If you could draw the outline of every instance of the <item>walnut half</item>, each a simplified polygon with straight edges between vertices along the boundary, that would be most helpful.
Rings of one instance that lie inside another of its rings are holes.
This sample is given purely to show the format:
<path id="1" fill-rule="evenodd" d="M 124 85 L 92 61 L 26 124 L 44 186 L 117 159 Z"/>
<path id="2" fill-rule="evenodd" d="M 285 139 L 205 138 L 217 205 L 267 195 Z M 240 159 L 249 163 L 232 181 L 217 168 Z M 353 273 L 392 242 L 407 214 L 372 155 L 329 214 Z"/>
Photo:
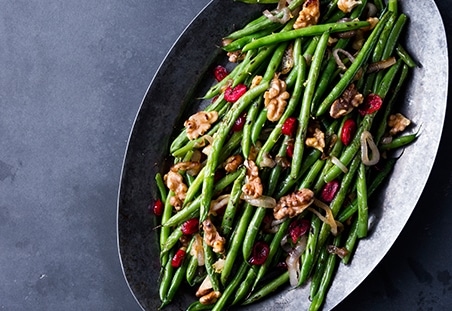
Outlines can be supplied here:
<path id="1" fill-rule="evenodd" d="M 401 113 L 397 113 L 389 116 L 388 123 L 388 125 L 390 128 L 389 134 L 393 136 L 400 132 L 404 131 L 406 127 L 410 125 L 411 121 L 403 115 Z"/>
<path id="2" fill-rule="evenodd" d="M 207 112 L 203 111 L 200 111 L 189 117 L 189 119 L 185 121 L 184 125 L 186 128 L 187 137 L 191 140 L 195 139 L 204 134 L 208 130 L 209 130 L 212 124 L 217 121 L 218 117 L 218 112 L 214 111 Z"/>
<path id="3" fill-rule="evenodd" d="M 207 245 L 213 248 L 214 253 L 223 253 L 226 241 L 225 237 L 221 237 L 216 228 L 210 219 L 211 218 L 207 218 L 202 224 L 204 232 L 204 240 Z"/>
<path id="4" fill-rule="evenodd" d="M 320 1 L 318 0 L 307 0 L 303 5 L 303 7 L 298 16 L 293 26 L 294 29 L 304 28 L 309 26 L 317 24 L 320 17 Z"/>
<path id="5" fill-rule="evenodd" d="M 359 93 L 354 84 L 352 82 L 345 90 L 340 97 L 334 101 L 330 108 L 330 116 L 336 119 L 341 117 L 351 112 L 354 108 L 359 106 L 364 100 L 363 94 Z"/>
<path id="6" fill-rule="evenodd" d="M 292 218 L 298 215 L 302 212 L 314 202 L 314 192 L 309 189 L 305 188 L 295 191 L 295 192 L 285 196 L 281 197 L 273 211 L 274 218 L 278 220 L 288 217 Z"/>
<path id="7" fill-rule="evenodd" d="M 287 85 L 284 81 L 279 79 L 276 75 L 272 80 L 269 88 L 264 94 L 264 104 L 267 109 L 267 119 L 273 122 L 278 121 L 281 117 L 287 105 L 287 99 L 291 96 L 286 90 Z"/>

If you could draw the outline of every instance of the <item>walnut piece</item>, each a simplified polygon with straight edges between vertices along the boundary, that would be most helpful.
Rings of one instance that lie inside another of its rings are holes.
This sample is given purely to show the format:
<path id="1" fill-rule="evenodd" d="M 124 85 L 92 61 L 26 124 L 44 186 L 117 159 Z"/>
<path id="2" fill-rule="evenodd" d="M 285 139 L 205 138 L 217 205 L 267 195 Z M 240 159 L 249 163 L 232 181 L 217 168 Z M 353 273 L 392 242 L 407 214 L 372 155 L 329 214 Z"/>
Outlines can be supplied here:
<path id="1" fill-rule="evenodd" d="M 294 29 L 304 28 L 313 25 L 317 24 L 320 16 L 320 1 L 318 0 L 307 0 L 303 5 L 303 7 L 298 16 L 293 26 Z"/>
<path id="2" fill-rule="evenodd" d="M 302 212 L 314 202 L 314 193 L 310 189 L 304 188 L 295 192 L 285 196 L 281 197 L 273 211 L 274 218 L 278 220 L 288 217 L 292 218 L 298 215 Z"/>
<path id="3" fill-rule="evenodd" d="M 363 3 L 361 2 L 363 1 L 349 0 L 338 0 L 337 5 L 340 10 L 345 13 L 349 13 L 357 6 Z"/>
<path id="4" fill-rule="evenodd" d="M 185 121 L 184 125 L 186 128 L 187 137 L 191 140 L 195 139 L 204 134 L 218 118 L 218 112 L 214 111 L 209 112 L 201 111 L 191 115 L 189 119 Z"/>
<path id="5" fill-rule="evenodd" d="M 325 136 L 323 132 L 320 129 L 316 127 L 314 130 L 313 136 L 311 137 L 307 137 L 305 141 L 305 143 L 308 147 L 312 147 L 316 149 L 317 149 L 323 153 L 325 146 Z"/>
<path id="6" fill-rule="evenodd" d="M 261 180 L 259 176 L 258 168 L 254 161 L 250 160 L 246 160 L 244 164 L 246 168 L 246 172 L 245 183 L 242 188 L 242 192 L 246 195 L 256 198 L 260 197 L 263 193 L 263 186 Z"/>
<path id="7" fill-rule="evenodd" d="M 228 52 L 227 54 L 229 62 L 235 63 L 239 61 L 244 59 L 244 54 L 240 51 L 242 50 L 237 50 L 239 51 Z"/>
<path id="8" fill-rule="evenodd" d="M 194 176 L 196 176 L 199 172 L 201 170 L 202 166 L 200 162 L 184 161 L 185 162 L 180 162 L 176 164 L 173 165 L 170 170 L 174 172 L 182 171 L 186 171 L 189 175 Z"/>
<path id="9" fill-rule="evenodd" d="M 204 240 L 207 245 L 213 248 L 214 253 L 223 253 L 226 241 L 225 237 L 221 237 L 216 228 L 210 219 L 210 217 L 208 217 L 203 223 L 204 236 Z"/>
<path id="10" fill-rule="evenodd" d="M 270 84 L 270 88 L 264 93 L 264 104 L 267 109 L 267 119 L 273 122 L 278 121 L 281 117 L 287 104 L 287 99 L 291 96 L 286 90 L 287 84 L 282 80 L 281 80 L 275 75 Z"/>
<path id="11" fill-rule="evenodd" d="M 340 98 L 336 99 L 333 103 L 330 108 L 330 116 L 336 119 L 341 117 L 351 112 L 354 108 L 358 106 L 363 102 L 364 98 L 362 94 L 358 92 L 358 91 L 352 82 L 345 90 L 342 94 Z"/>
<path id="12" fill-rule="evenodd" d="M 223 165 L 226 172 L 231 173 L 231 172 L 235 172 L 239 166 L 243 163 L 243 157 L 239 154 L 238 154 L 230 156 L 228 159 L 227 158 Z"/>
<path id="13" fill-rule="evenodd" d="M 400 113 L 396 113 L 389 116 L 388 123 L 388 125 L 390 128 L 389 134 L 393 136 L 405 130 L 405 128 L 411 124 L 410 120 Z"/>
<path id="14" fill-rule="evenodd" d="M 250 88 L 251 89 L 259 85 L 263 78 L 262 76 L 258 75 L 256 75 L 253 79 L 251 83 Z"/>
<path id="15" fill-rule="evenodd" d="M 185 199 L 188 188 L 183 181 L 183 179 L 182 175 L 177 172 L 170 170 L 164 177 L 164 181 L 166 182 L 166 186 L 170 189 L 169 190 L 173 191 L 175 195 L 174 196 L 170 198 L 170 204 L 175 207 L 176 210 L 180 210 Z"/>

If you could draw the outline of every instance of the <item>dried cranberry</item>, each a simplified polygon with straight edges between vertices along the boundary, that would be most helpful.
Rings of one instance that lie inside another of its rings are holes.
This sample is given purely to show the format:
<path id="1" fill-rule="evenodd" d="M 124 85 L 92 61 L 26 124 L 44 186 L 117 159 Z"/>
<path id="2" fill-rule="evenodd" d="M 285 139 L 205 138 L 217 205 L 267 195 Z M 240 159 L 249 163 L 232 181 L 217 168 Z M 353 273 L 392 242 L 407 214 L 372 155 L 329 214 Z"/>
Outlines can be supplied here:
<path id="1" fill-rule="evenodd" d="M 186 250 L 184 248 L 180 248 L 175 254 L 172 259 L 171 261 L 171 265 L 176 268 L 180 267 L 184 259 L 186 254 Z"/>
<path id="2" fill-rule="evenodd" d="M 190 235 L 195 233 L 198 232 L 199 228 L 199 221 L 197 218 L 193 218 L 186 221 L 182 224 L 181 229 L 182 233 L 186 235 Z"/>
<path id="3" fill-rule="evenodd" d="M 232 128 L 233 133 L 234 132 L 238 132 L 242 130 L 245 124 L 246 120 L 246 116 L 247 115 L 243 114 L 237 118 Z"/>
<path id="4" fill-rule="evenodd" d="M 376 94 L 372 94 L 367 95 L 365 102 L 360 106 L 358 110 L 361 115 L 362 116 L 373 113 L 374 112 L 379 110 L 382 105 L 383 101 L 381 97 Z"/>
<path id="5" fill-rule="evenodd" d="M 286 150 L 286 155 L 291 158 L 293 157 L 294 149 L 294 145 L 292 144 L 288 144 Z"/>
<path id="6" fill-rule="evenodd" d="M 220 65 L 218 65 L 214 70 L 214 74 L 217 81 L 219 82 L 221 81 L 229 74 L 226 68 Z"/>
<path id="7" fill-rule="evenodd" d="M 247 90 L 247 89 L 246 85 L 242 84 L 239 84 L 233 88 L 229 86 L 224 92 L 224 99 L 229 102 L 233 103 L 237 101 Z"/>
<path id="8" fill-rule="evenodd" d="M 305 234 L 307 233 L 310 228 L 310 223 L 308 220 L 304 219 L 298 219 L 291 222 L 288 229 L 289 233 L 289 234 L 293 243 L 297 243 L 299 238 Z"/>
<path id="9" fill-rule="evenodd" d="M 297 124 L 297 119 L 293 117 L 288 117 L 282 126 L 282 134 L 289 136 L 293 136 L 295 133 L 296 128 Z"/>
<path id="10" fill-rule="evenodd" d="M 163 213 L 164 206 L 163 202 L 159 199 L 158 199 L 153 203 L 152 208 L 153 213 L 157 216 L 161 216 Z"/>
<path id="11" fill-rule="evenodd" d="M 357 127 L 356 122 L 352 119 L 347 119 L 344 123 L 341 133 L 341 140 L 344 145 L 347 146 L 350 144 L 354 137 Z"/>
<path id="12" fill-rule="evenodd" d="M 326 203 L 330 203 L 334 198 L 338 191 L 339 191 L 340 185 L 339 181 L 335 180 L 334 180 L 325 184 L 325 185 L 322 190 L 321 197 L 323 202 L 324 201 Z"/>
<path id="13" fill-rule="evenodd" d="M 269 254 L 270 249 L 267 243 L 263 241 L 259 241 L 254 244 L 252 253 L 252 257 L 250 258 L 249 263 L 253 265 L 262 265 L 266 260 Z"/>

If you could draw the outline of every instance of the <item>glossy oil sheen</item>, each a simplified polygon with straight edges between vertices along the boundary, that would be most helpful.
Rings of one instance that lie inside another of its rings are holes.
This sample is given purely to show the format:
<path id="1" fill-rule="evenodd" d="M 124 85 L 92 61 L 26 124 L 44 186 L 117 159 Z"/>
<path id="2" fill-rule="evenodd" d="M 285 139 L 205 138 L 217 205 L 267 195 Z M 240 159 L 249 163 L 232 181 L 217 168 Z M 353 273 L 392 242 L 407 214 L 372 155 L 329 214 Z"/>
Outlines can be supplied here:
<path id="1" fill-rule="evenodd" d="M 177 134 L 173 128 L 180 128 L 185 118 L 203 104 L 193 98 L 203 94 L 212 83 L 202 78 L 210 75 L 215 65 L 226 62 L 225 57 L 218 47 L 222 37 L 234 30 L 235 24 L 246 22 L 257 16 L 263 10 L 262 6 L 248 5 L 230 1 L 214 0 L 196 17 L 176 42 L 157 72 L 144 98 L 133 127 L 125 156 L 118 200 L 118 247 L 125 277 L 135 298 L 144 310 L 156 310 L 160 303 L 158 295 L 159 256 L 157 235 L 153 229 L 157 222 L 148 211 L 148 205 L 157 191 L 153 183 L 155 173 L 168 171 L 164 159 L 171 136 Z M 408 147 L 399 160 L 389 181 L 379 195 L 377 200 L 371 202 L 370 210 L 372 222 L 368 238 L 361 241 L 350 265 L 345 266 L 341 264 L 326 299 L 324 310 L 332 309 L 361 283 L 381 260 L 393 244 L 408 220 L 422 192 L 432 168 L 439 144 L 445 115 L 448 80 L 448 60 L 446 36 L 439 12 L 432 0 L 418 1 L 400 1 L 401 9 L 409 18 L 407 26 L 405 47 L 421 65 L 414 70 L 404 97 L 399 100 L 405 114 L 411 118 L 417 129 L 421 128 L 420 135 L 415 144 Z M 247 308 L 245 310 L 305 310 L 309 307 L 308 288 L 300 288 L 296 290 L 284 291 Z M 171 310 L 183 310 L 193 301 L 193 297 L 186 291 L 174 301 Z M 425 23 L 425 16 L 429 16 L 429 22 Z"/>

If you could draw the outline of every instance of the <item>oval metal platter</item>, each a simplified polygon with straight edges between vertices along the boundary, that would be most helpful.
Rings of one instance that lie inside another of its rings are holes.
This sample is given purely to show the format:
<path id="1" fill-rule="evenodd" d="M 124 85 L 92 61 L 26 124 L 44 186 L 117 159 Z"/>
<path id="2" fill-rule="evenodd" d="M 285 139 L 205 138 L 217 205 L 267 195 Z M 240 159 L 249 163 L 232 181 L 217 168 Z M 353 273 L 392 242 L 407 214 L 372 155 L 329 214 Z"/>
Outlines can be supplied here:
<path id="1" fill-rule="evenodd" d="M 264 6 L 244 4 L 232 1 L 214 0 L 196 17 L 179 38 L 165 59 L 147 90 L 134 124 L 124 161 L 118 201 L 117 228 L 119 253 L 125 277 L 136 300 L 144 310 L 156 310 L 160 303 L 158 296 L 159 256 L 157 235 L 155 231 L 156 221 L 148 211 L 148 205 L 156 191 L 153 181 L 157 172 L 164 173 L 169 168 L 164 165 L 169 142 L 176 128 L 180 128 L 186 117 L 201 105 L 193 99 L 204 93 L 211 84 L 205 82 L 205 77 L 210 75 L 214 65 L 225 62 L 225 56 L 218 47 L 222 37 L 234 30 L 235 25 L 239 26 L 257 16 L 264 10 Z M 340 265 L 324 304 L 324 310 L 332 309 L 361 283 L 382 259 L 399 235 L 409 218 L 424 188 L 433 165 L 438 148 L 445 116 L 448 81 L 448 59 L 446 37 L 441 17 L 433 0 L 418 1 L 399 1 L 403 11 L 409 18 L 405 36 L 405 47 L 414 57 L 421 66 L 414 70 L 404 96 L 400 100 L 406 114 L 421 131 L 418 140 L 406 149 L 396 165 L 390 180 L 370 207 L 373 221 L 369 237 L 360 241 L 352 262 L 348 266 Z M 252 306 L 248 306 L 246 310 L 305 310 L 309 305 L 308 288 L 301 288 L 294 290 L 285 290 Z M 173 304 L 171 310 L 184 310 L 194 299 L 182 293 Z M 429 16 L 429 23 L 425 23 L 425 16 Z"/>

